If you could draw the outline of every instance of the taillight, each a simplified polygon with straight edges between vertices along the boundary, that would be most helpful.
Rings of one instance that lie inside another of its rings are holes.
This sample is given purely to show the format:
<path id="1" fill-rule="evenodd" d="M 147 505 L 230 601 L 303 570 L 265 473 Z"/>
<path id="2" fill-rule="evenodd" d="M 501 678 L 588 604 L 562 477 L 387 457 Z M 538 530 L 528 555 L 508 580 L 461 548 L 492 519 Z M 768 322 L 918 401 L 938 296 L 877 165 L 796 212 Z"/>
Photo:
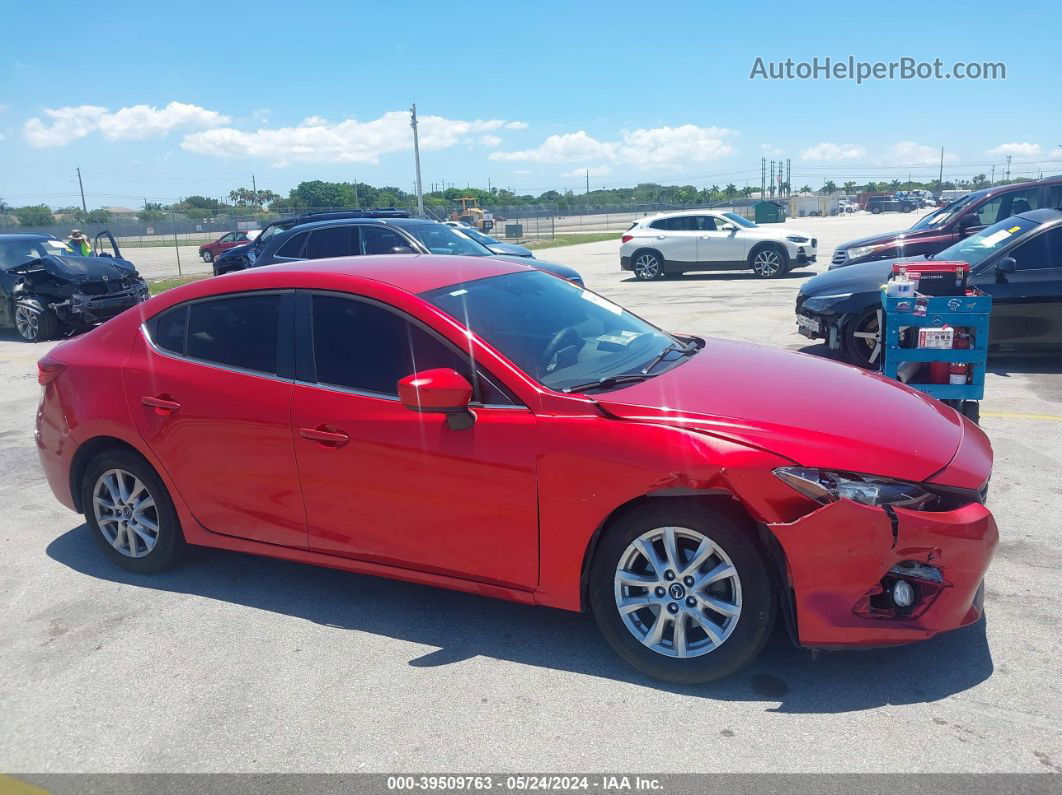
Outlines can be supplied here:
<path id="1" fill-rule="evenodd" d="M 38 361 L 38 381 L 40 385 L 45 386 L 56 378 L 62 371 L 66 369 L 66 364 L 57 360 L 46 356 Z"/>
<path id="2" fill-rule="evenodd" d="M 633 236 L 631 235 L 623 235 L 621 238 L 621 243 L 625 243 L 624 244 L 633 240 Z"/>

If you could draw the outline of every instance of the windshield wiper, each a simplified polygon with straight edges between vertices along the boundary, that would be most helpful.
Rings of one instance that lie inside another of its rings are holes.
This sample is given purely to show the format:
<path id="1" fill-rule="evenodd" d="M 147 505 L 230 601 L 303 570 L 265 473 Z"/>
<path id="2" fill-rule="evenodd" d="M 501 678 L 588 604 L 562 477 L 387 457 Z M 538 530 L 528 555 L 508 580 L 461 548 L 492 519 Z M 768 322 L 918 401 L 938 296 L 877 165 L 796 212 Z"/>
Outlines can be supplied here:
<path id="1" fill-rule="evenodd" d="M 644 373 L 635 373 L 633 374 L 623 374 L 604 377 L 595 381 L 570 386 L 563 389 L 564 393 L 578 392 L 590 389 L 604 388 L 609 388 L 623 384 L 640 382 L 655 377 Z"/>
<path id="2" fill-rule="evenodd" d="M 641 370 L 642 375 L 647 374 L 658 364 L 664 360 L 669 353 L 674 352 L 678 352 L 685 356 L 693 354 L 699 349 L 695 342 L 681 344 L 676 341 L 674 341 L 667 346 Z"/>

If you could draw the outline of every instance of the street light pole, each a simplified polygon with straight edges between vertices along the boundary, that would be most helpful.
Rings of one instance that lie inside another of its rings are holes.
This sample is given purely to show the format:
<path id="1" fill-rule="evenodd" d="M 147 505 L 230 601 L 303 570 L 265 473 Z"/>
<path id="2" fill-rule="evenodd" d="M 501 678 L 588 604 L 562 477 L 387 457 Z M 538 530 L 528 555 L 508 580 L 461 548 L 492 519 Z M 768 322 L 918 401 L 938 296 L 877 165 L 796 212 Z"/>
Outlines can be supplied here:
<path id="1" fill-rule="evenodd" d="M 411 125 L 413 132 L 413 136 L 415 155 L 416 177 L 416 188 L 418 215 L 423 218 L 425 215 L 421 175 L 421 167 L 419 147 L 418 125 L 415 101 L 411 107 Z"/>

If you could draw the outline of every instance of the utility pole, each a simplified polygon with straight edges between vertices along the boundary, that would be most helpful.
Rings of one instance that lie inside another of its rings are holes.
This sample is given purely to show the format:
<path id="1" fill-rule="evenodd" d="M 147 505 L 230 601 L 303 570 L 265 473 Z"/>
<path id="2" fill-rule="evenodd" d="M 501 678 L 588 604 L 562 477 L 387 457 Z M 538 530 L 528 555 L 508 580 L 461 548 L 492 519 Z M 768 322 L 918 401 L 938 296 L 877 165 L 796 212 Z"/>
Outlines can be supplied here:
<path id="1" fill-rule="evenodd" d="M 1006 159 L 1006 179 L 1009 183 L 1011 174 L 1011 160 L 1012 156 L 1007 154 Z"/>
<path id="2" fill-rule="evenodd" d="M 586 194 L 588 195 L 590 191 L 589 184 L 589 172 L 587 168 L 586 173 Z"/>
<path id="3" fill-rule="evenodd" d="M 419 138 L 417 124 L 416 106 L 414 101 L 411 107 L 411 126 L 413 131 L 413 135 L 415 155 L 416 179 L 416 188 L 418 215 L 423 218 L 425 214 L 421 176 L 421 168 L 419 148 Z"/>
<path id="4" fill-rule="evenodd" d="M 356 176 L 353 183 L 353 189 L 354 207 L 359 209 L 360 205 L 358 195 L 358 182 Z"/>
<path id="5" fill-rule="evenodd" d="M 941 150 L 939 173 L 938 182 L 938 191 L 942 193 L 943 191 L 943 180 L 942 176 L 943 172 L 944 148 L 942 145 Z"/>
<path id="6" fill-rule="evenodd" d="M 78 179 L 82 203 L 83 210 L 87 215 L 87 207 L 85 199 L 83 184 L 80 170 L 79 165 L 76 170 Z"/>
<path id="7" fill-rule="evenodd" d="M 786 195 L 791 197 L 791 158 L 786 158 Z"/>
<path id="8" fill-rule="evenodd" d="M 255 176 L 252 172 L 252 189 L 254 193 L 257 193 L 256 180 Z"/>
<path id="9" fill-rule="evenodd" d="M 766 158 L 761 156 L 761 194 L 760 198 L 762 199 L 765 198 L 766 190 Z"/>
<path id="10" fill-rule="evenodd" d="M 993 164 L 991 168 L 991 174 L 990 187 L 994 187 L 994 181 L 995 165 Z"/>

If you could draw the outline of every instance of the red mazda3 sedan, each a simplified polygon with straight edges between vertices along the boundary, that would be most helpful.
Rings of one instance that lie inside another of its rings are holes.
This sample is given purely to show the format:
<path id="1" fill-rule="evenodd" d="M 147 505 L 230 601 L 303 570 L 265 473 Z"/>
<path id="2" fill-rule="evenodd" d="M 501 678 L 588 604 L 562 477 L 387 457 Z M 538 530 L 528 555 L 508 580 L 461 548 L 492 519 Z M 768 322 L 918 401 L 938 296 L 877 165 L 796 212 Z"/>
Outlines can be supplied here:
<path id="1" fill-rule="evenodd" d="M 760 651 L 779 613 L 803 647 L 875 646 L 918 641 L 978 620 L 983 577 L 997 542 L 996 525 L 984 502 L 993 456 L 982 430 L 942 403 L 853 366 L 751 344 L 666 333 L 593 292 L 528 266 L 486 258 L 393 255 L 318 261 L 256 269 L 173 289 L 54 349 L 40 361 L 36 442 L 52 489 L 62 504 L 82 513 L 104 553 L 125 569 L 152 573 L 174 564 L 186 544 L 238 550 L 593 614 L 607 640 L 624 659 L 651 676 L 678 682 L 702 682 L 734 671 Z"/>

